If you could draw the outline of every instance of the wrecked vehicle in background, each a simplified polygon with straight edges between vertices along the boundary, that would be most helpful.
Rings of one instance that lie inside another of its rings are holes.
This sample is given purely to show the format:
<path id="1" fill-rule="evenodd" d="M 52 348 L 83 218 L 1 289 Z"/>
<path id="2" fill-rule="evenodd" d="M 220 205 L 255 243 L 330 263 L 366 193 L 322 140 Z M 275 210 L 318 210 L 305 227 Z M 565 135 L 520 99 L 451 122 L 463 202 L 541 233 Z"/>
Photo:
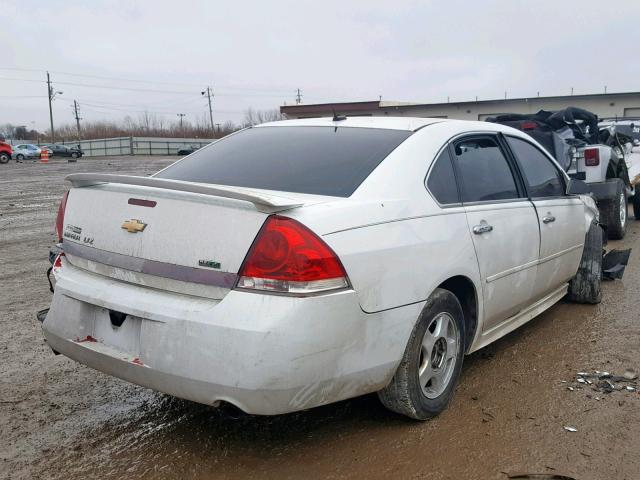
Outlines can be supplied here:
<path id="1" fill-rule="evenodd" d="M 640 188 L 635 188 L 640 182 L 640 117 L 625 117 L 623 118 L 607 118 L 600 121 L 599 126 L 601 130 L 607 128 L 614 127 L 617 135 L 623 142 L 625 149 L 625 160 L 631 185 L 634 189 L 634 194 L 632 198 L 635 219 L 640 220 Z"/>
<path id="2" fill-rule="evenodd" d="M 574 107 L 569 107 L 563 110 L 552 112 L 542 110 L 535 114 L 506 114 L 487 118 L 487 121 L 511 126 L 526 133 L 545 147 L 556 159 L 569 176 L 587 182 L 600 211 L 600 222 L 605 226 L 609 239 L 620 239 L 625 236 L 627 225 L 627 199 L 637 194 L 630 180 L 626 159 L 631 152 L 633 146 L 629 137 L 617 132 L 615 125 L 606 125 L 600 128 L 596 114 Z M 635 213 L 637 219 L 640 216 L 640 199 L 633 201 L 639 208 Z"/>

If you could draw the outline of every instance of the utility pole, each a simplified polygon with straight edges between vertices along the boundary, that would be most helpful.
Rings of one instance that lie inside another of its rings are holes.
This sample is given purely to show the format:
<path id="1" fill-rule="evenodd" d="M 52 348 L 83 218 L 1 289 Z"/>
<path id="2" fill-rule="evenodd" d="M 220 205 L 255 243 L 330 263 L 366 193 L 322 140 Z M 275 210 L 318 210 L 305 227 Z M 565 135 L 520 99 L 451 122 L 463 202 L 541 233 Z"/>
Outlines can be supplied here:
<path id="1" fill-rule="evenodd" d="M 52 108 L 53 90 L 51 85 L 49 72 L 47 70 L 47 78 L 48 98 L 48 102 L 50 117 L 51 140 L 52 143 L 55 143 L 54 129 L 53 122 Z"/>
<path id="2" fill-rule="evenodd" d="M 210 117 L 211 130 L 212 130 L 214 136 L 215 136 L 215 132 L 213 119 L 212 112 L 212 104 L 211 97 L 213 97 L 213 94 L 210 87 L 208 85 L 206 91 L 202 91 L 201 93 L 204 97 L 206 95 L 208 100 L 208 104 Z"/>
<path id="3" fill-rule="evenodd" d="M 180 119 L 180 129 L 183 136 L 184 137 L 183 121 L 183 117 L 187 115 L 183 113 L 178 113 L 177 115 Z"/>
<path id="4" fill-rule="evenodd" d="M 301 91 L 298 87 L 296 97 L 296 104 L 300 104 L 302 100 L 302 96 Z"/>
<path id="5" fill-rule="evenodd" d="M 55 92 L 51 84 L 49 72 L 47 70 L 47 78 L 48 98 L 50 118 L 51 138 L 51 143 L 55 143 L 55 138 L 53 122 L 52 106 L 52 102 L 56 95 L 56 94 L 60 94 L 64 93 L 60 91 Z"/>
<path id="6" fill-rule="evenodd" d="M 74 98 L 74 115 L 76 122 L 77 128 L 78 140 L 80 140 L 81 134 L 80 124 L 80 120 L 77 101 Z"/>

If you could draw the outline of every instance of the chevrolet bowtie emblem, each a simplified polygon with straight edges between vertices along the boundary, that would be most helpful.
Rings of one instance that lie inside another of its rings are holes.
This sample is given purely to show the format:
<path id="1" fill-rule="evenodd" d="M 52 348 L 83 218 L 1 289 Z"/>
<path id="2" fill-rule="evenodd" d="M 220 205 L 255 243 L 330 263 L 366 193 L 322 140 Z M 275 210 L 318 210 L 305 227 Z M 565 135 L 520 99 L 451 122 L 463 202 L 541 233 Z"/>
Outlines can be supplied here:
<path id="1" fill-rule="evenodd" d="M 131 219 L 125 221 L 121 226 L 121 228 L 126 230 L 130 233 L 135 233 L 142 232 L 146 228 L 147 224 L 137 219 Z"/>

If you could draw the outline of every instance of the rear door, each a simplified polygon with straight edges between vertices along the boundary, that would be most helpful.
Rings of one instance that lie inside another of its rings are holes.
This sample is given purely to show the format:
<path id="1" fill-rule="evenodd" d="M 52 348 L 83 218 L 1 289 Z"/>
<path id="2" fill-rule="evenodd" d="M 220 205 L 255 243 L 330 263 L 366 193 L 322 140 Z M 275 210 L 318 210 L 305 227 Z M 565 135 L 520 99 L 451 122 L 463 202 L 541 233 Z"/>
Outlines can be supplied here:
<path id="1" fill-rule="evenodd" d="M 484 331 L 488 330 L 514 315 L 531 303 L 534 292 L 540 238 L 536 213 L 532 204 L 526 197 L 523 186 L 519 182 L 514 164 L 505 154 L 497 135 L 483 135 L 460 138 L 452 143 L 452 152 L 470 232 L 474 245 L 481 275 L 484 303 Z"/>
<path id="2" fill-rule="evenodd" d="M 535 298 L 541 298 L 568 281 L 576 273 L 580 260 L 585 237 L 584 224 L 584 206 L 578 197 L 566 195 L 566 188 L 564 177 L 550 157 L 533 144 L 519 137 L 505 136 L 506 140 L 516 160 L 523 175 L 529 195 L 536 209 L 541 237 L 538 272 L 534 294 Z"/>

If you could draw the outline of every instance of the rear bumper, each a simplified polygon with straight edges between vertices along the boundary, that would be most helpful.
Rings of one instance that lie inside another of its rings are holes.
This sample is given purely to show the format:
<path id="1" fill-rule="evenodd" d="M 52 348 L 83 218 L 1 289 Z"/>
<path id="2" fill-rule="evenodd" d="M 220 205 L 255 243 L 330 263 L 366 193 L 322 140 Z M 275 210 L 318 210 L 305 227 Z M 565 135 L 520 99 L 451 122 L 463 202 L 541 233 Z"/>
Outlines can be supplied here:
<path id="1" fill-rule="evenodd" d="M 379 390 L 389 382 L 400 360 L 421 305 L 414 305 L 374 315 L 362 313 L 355 292 L 347 291 L 317 297 L 297 298 L 232 291 L 219 301 L 159 291 L 110 279 L 81 270 L 67 263 L 59 274 L 51 307 L 43 323 L 43 331 L 48 343 L 54 350 L 90 367 L 143 386 L 179 397 L 210 405 L 224 400 L 251 414 L 278 414 L 309 408 Z M 129 314 L 122 327 L 112 327 L 109 317 L 109 309 Z"/>

